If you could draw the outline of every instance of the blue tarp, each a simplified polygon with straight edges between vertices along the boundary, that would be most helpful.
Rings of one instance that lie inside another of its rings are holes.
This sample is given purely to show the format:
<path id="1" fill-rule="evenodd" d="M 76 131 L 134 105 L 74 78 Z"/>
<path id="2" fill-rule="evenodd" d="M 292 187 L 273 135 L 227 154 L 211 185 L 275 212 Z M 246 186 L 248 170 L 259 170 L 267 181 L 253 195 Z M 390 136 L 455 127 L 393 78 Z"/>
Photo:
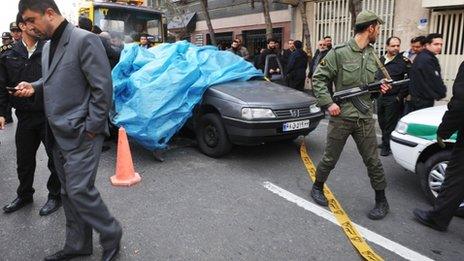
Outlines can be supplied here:
<path id="1" fill-rule="evenodd" d="M 185 123 L 192 114 L 194 106 L 200 102 L 204 93 L 209 86 L 230 81 L 245 81 L 257 76 L 262 76 L 262 72 L 258 70 L 250 63 L 230 52 L 217 50 L 217 48 L 212 46 L 198 47 L 185 41 L 172 44 L 163 44 L 154 48 L 144 49 L 134 44 L 125 46 L 120 61 L 112 73 L 113 78 L 115 114 L 112 120 L 117 127 L 123 126 L 130 137 L 149 150 L 161 149 L 166 147 L 168 141 Z"/>

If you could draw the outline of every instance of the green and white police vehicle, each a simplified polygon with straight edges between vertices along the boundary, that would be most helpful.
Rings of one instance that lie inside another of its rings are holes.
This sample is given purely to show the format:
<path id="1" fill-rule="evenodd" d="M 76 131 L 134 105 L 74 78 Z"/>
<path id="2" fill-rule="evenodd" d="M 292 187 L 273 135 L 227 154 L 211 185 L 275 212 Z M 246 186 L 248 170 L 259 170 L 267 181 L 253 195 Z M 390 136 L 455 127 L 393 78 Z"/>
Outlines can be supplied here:
<path id="1" fill-rule="evenodd" d="M 419 175 L 421 187 L 427 198 L 431 203 L 435 200 L 440 190 L 445 177 L 445 173 L 454 143 L 456 142 L 457 134 L 455 134 L 449 139 L 445 141 L 446 148 L 442 148 L 437 144 L 436 137 L 436 133 L 443 116 L 447 109 L 447 106 L 437 106 L 416 111 L 409 114 L 400 119 L 400 120 L 391 136 L 390 144 L 393 156 L 397 163 L 408 170 Z M 464 216 L 464 201 L 460 206 L 457 215 Z"/>

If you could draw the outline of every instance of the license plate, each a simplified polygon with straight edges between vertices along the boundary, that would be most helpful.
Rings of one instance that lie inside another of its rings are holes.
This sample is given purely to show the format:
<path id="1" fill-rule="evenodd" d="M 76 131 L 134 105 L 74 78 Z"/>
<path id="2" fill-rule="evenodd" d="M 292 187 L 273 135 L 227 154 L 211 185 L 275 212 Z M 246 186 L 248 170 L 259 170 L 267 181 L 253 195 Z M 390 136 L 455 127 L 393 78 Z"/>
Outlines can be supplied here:
<path id="1" fill-rule="evenodd" d="M 309 128 L 310 122 L 309 120 L 302 120 L 304 121 L 288 122 L 283 124 L 283 130 L 284 132 L 296 130 L 305 129 Z"/>

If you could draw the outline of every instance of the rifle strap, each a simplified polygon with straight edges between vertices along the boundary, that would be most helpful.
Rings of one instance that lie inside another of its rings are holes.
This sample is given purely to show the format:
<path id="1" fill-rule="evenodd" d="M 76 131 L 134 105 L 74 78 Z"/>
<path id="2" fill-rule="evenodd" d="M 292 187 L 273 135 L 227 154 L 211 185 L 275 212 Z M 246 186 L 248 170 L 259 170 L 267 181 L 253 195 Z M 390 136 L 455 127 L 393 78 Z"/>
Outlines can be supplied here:
<path id="1" fill-rule="evenodd" d="M 379 58 L 375 52 L 375 49 L 372 49 L 372 54 L 374 58 L 374 59 L 379 67 L 379 68 L 384 76 L 386 80 L 392 80 L 392 79 L 389 73 L 385 67 L 385 65 L 381 62 Z"/>

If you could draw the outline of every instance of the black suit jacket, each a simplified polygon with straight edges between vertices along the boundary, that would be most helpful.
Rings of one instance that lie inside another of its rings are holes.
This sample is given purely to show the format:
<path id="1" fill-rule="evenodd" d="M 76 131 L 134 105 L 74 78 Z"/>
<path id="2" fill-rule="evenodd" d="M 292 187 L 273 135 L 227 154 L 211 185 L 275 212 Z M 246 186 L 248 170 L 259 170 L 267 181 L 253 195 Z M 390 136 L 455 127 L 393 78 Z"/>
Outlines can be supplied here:
<path id="1" fill-rule="evenodd" d="M 306 53 L 302 50 L 301 49 L 297 49 L 290 55 L 287 67 L 287 79 L 290 81 L 295 81 L 302 80 L 306 78 L 306 70 L 308 63 L 308 57 Z"/>
<path id="2" fill-rule="evenodd" d="M 464 62 L 461 64 L 453 86 L 453 96 L 451 100 L 448 105 L 448 110 L 445 114 L 439 127 L 437 132 L 438 136 L 446 139 L 450 137 L 457 131 L 461 132 L 461 136 L 464 131 Z"/>
<path id="3" fill-rule="evenodd" d="M 411 81 L 409 87 L 409 91 L 412 96 L 421 98 L 427 100 L 439 100 L 446 97 L 446 93 L 447 89 L 442 79 L 441 72 L 441 68 L 438 60 L 435 55 L 431 52 L 425 49 L 417 55 L 412 66 L 410 77 Z"/>

